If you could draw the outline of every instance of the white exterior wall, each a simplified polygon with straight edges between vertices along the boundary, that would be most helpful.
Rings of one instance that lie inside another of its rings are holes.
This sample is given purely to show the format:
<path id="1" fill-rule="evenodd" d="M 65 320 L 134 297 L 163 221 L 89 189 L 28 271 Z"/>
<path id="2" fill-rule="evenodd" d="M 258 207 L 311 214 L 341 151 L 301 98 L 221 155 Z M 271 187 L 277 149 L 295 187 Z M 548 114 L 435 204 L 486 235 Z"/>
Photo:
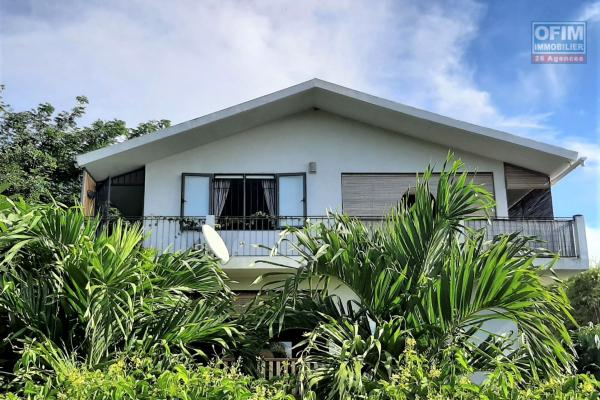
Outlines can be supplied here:
<path id="1" fill-rule="evenodd" d="M 340 210 L 342 202 L 341 193 L 341 173 L 411 173 L 424 171 L 430 163 L 435 163 L 439 171 L 447 155 L 447 148 L 336 116 L 322 111 L 312 111 L 299 114 L 233 135 L 167 158 L 154 161 L 146 165 L 144 210 L 146 216 L 176 216 L 180 214 L 181 173 L 283 173 L 306 172 L 310 161 L 317 162 L 317 173 L 307 175 L 307 215 L 324 215 L 327 209 Z M 503 166 L 502 162 L 467 153 L 455 152 L 456 157 L 462 158 L 469 170 L 493 173 L 498 216 L 508 216 Z"/>

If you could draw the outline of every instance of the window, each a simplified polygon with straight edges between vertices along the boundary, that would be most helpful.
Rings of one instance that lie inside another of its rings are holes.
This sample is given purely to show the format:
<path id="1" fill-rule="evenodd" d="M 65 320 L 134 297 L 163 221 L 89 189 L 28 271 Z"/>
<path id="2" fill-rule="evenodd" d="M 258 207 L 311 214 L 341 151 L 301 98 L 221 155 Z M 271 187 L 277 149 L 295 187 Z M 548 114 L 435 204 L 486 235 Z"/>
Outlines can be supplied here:
<path id="1" fill-rule="evenodd" d="M 224 218 L 241 217 L 273 217 L 278 215 L 299 217 L 305 215 L 305 173 L 294 174 L 250 175 L 251 174 L 219 175 L 183 174 L 182 179 L 182 216 L 196 216 L 213 215 Z"/>
<path id="2" fill-rule="evenodd" d="M 215 176 L 213 187 L 213 211 L 216 216 L 229 217 L 273 216 L 277 214 L 275 199 L 275 188 L 276 184 L 274 175 L 246 175 L 234 176 Z"/>
<path id="3" fill-rule="evenodd" d="M 194 174 L 183 174 L 182 179 L 182 216 L 205 216 L 209 214 L 210 204 L 210 176 Z"/>
<path id="4" fill-rule="evenodd" d="M 385 215 L 404 198 L 409 206 L 414 204 L 414 189 L 417 177 L 417 173 L 343 173 L 341 177 L 342 189 L 342 210 L 349 215 L 364 217 L 379 217 Z M 493 173 L 480 172 L 475 174 L 469 172 L 469 177 L 473 179 L 474 183 L 482 185 L 494 196 Z M 435 197 L 440 173 L 433 173 L 429 182 L 430 191 Z"/>

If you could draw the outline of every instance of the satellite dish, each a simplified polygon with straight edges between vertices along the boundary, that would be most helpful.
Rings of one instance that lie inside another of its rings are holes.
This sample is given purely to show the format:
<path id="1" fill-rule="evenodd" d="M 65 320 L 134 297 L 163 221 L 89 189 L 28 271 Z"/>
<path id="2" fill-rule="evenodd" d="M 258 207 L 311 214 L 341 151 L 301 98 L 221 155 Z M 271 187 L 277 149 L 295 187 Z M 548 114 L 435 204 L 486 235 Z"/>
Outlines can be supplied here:
<path id="1" fill-rule="evenodd" d="M 230 257 L 228 250 L 223 240 L 220 235 L 216 232 L 212 226 L 206 224 L 202 226 L 202 232 L 206 242 L 211 251 L 224 263 L 226 263 L 229 261 Z"/>

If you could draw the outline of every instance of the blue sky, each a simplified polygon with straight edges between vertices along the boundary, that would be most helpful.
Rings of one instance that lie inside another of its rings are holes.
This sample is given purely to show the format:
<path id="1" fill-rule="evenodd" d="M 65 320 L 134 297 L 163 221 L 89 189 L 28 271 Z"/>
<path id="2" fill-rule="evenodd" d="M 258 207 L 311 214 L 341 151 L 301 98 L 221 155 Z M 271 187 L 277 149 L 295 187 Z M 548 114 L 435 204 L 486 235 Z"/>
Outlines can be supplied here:
<path id="1" fill-rule="evenodd" d="M 0 0 L 0 81 L 6 85 L 5 98 L 17 111 L 48 101 L 60 108 L 70 108 L 75 96 L 83 94 L 91 99 L 86 120 L 120 118 L 132 125 L 148 119 L 168 118 L 176 123 L 256 97 L 311 78 L 317 77 L 438 113 L 571 148 L 589 158 L 585 165 L 552 188 L 556 216 L 585 215 L 588 225 L 588 240 L 596 258 L 600 253 L 600 191 L 600 1 L 427 1 L 279 1 L 229 1 L 161 0 L 48 1 Z M 530 61 L 532 21 L 567 21 L 587 20 L 588 63 L 584 65 L 533 65 Z"/>

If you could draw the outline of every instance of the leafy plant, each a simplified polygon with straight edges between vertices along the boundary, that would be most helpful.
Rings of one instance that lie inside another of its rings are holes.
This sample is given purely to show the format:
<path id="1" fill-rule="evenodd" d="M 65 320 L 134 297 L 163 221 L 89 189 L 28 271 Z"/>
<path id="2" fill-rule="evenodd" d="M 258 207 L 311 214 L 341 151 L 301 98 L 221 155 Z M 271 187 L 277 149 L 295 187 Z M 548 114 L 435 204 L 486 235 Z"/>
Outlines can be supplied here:
<path id="1" fill-rule="evenodd" d="M 487 242 L 483 232 L 469 229 L 464 222 L 477 217 L 476 213 L 492 209 L 494 204 L 490 194 L 470 181 L 462 163 L 455 160 L 440 173 L 435 199 L 429 188 L 432 171 L 428 170 L 418 182 L 414 205 L 400 204 L 379 227 L 367 227 L 359 220 L 343 215 L 332 215 L 328 222 L 287 229 L 283 240 L 289 240 L 302 257 L 296 268 L 286 273 L 268 274 L 262 278 L 276 279 L 275 283 L 266 284 L 264 290 L 269 294 L 268 313 L 263 310 L 258 324 L 267 324 L 273 332 L 301 328 L 309 332 L 300 362 L 304 392 L 314 390 L 320 398 L 334 399 L 365 395 L 374 382 L 393 379 L 395 361 L 406 351 L 406 337 L 414 338 L 416 350 L 428 360 L 451 371 L 461 364 L 468 365 L 475 371 L 494 371 L 501 364 L 512 365 L 522 379 L 537 379 L 542 376 L 555 376 L 573 369 L 571 339 L 563 321 L 570 319 L 568 299 L 559 285 L 543 285 L 541 275 L 550 274 L 550 265 L 538 268 L 533 261 L 541 251 L 527 246 L 531 239 L 517 234 L 501 235 Z M 495 333 L 490 325 L 498 321 L 513 323 L 514 332 Z M 351 291 L 351 298 L 344 304 L 331 288 L 342 286 Z"/>
<path id="2" fill-rule="evenodd" d="M 226 366 L 221 361 L 209 366 L 202 366 L 183 356 L 161 357 L 157 358 L 150 356 L 146 352 L 140 353 L 117 354 L 110 363 L 100 368 L 92 368 L 74 360 L 49 343 L 37 343 L 27 348 L 19 369 L 19 376 L 25 377 L 23 384 L 24 389 L 19 393 L 10 392 L 0 397 L 7 400 L 26 399 L 30 400 L 43 399 L 103 400 L 172 399 L 289 400 L 295 398 L 286 392 L 288 388 L 286 382 L 265 382 L 240 373 L 237 365 Z"/>
<path id="3" fill-rule="evenodd" d="M 154 120 L 142 123 L 134 128 L 127 128 L 125 121 L 113 120 L 108 121 L 98 120 L 85 127 L 79 126 L 79 120 L 85 115 L 88 99 L 83 96 L 78 96 L 74 107 L 67 111 L 55 112 L 55 108 L 50 103 L 44 103 L 31 110 L 23 111 L 14 111 L 0 99 L 0 185 L 8 185 L 5 194 L 22 196 L 30 200 L 40 200 L 51 201 L 55 199 L 71 206 L 80 195 L 80 171 L 75 164 L 75 156 L 90 151 L 115 143 L 119 140 L 141 136 L 169 126 L 170 120 Z M 3 89 L 0 84 L 0 96 Z"/>
<path id="4" fill-rule="evenodd" d="M 98 219 L 84 217 L 79 208 L 67 208 L 58 204 L 32 205 L 0 196 L 0 319 L 3 323 L 5 371 L 18 359 L 25 343 L 33 342 L 50 343 L 56 348 L 91 367 L 111 361 L 116 354 L 134 347 L 149 350 L 164 343 L 190 355 L 207 356 L 234 343 L 240 335 L 237 326 L 229 318 L 231 294 L 217 259 L 203 251 L 191 250 L 181 253 L 157 253 L 142 246 L 144 238 L 141 227 L 119 221 L 109 226 L 101 227 Z"/>
<path id="5" fill-rule="evenodd" d="M 600 268 L 596 267 L 583 272 L 578 273 L 566 281 L 566 293 L 573 308 L 572 315 L 579 325 L 584 326 L 590 323 L 597 325 L 600 324 Z"/>
<path id="6" fill-rule="evenodd" d="M 409 344 L 395 365 L 395 371 L 390 380 L 377 382 L 372 390 L 365 397 L 371 400 L 381 399 L 392 400 L 405 400 L 418 398 L 429 399 L 456 399 L 473 400 L 478 399 L 499 400 L 518 399 L 536 400 L 567 399 L 572 400 L 597 399 L 600 394 L 600 383 L 591 377 L 586 375 L 559 376 L 546 380 L 528 382 L 527 386 L 521 386 L 515 378 L 519 372 L 506 367 L 500 367 L 486 375 L 481 383 L 475 385 L 473 377 L 473 369 L 468 366 L 457 363 L 457 369 L 449 376 L 443 368 L 431 362 L 416 352 L 408 339 Z"/>
<path id="7" fill-rule="evenodd" d="M 579 328 L 574 332 L 573 337 L 576 351 L 578 356 L 576 362 L 578 371 L 582 373 L 589 373 L 593 374 L 600 380 L 600 325 L 590 325 Z"/>

